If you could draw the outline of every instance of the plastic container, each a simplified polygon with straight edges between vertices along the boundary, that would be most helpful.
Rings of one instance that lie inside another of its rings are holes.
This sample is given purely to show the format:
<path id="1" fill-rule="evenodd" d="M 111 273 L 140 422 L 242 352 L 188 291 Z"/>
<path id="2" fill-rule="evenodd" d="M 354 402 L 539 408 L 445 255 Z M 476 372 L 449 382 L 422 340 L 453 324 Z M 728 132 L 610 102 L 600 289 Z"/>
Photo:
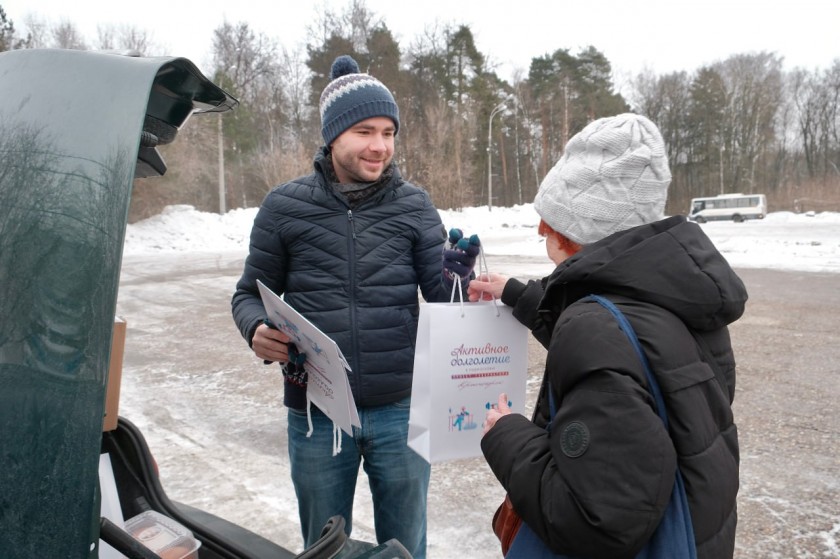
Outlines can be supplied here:
<path id="1" fill-rule="evenodd" d="M 198 559 L 198 550 L 200 543 L 187 528 L 170 518 L 155 511 L 147 511 L 125 521 L 125 529 L 134 538 L 153 551 L 163 559 Z"/>

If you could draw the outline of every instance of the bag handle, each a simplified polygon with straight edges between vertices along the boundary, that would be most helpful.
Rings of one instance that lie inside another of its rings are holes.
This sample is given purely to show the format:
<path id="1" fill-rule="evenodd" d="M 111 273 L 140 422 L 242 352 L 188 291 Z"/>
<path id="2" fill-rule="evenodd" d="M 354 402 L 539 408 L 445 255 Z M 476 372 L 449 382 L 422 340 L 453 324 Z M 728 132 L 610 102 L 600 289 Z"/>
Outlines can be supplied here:
<path id="1" fill-rule="evenodd" d="M 483 272 L 489 279 L 489 268 L 487 264 L 485 253 L 483 249 L 483 245 L 480 245 L 479 250 L 479 275 Z M 491 294 L 492 300 L 496 308 L 497 313 L 497 317 L 500 316 L 499 302 L 495 295 Z"/>
<path id="2" fill-rule="evenodd" d="M 662 519 L 654 534 L 641 551 L 636 555 L 636 559 L 652 557 L 676 557 L 688 559 L 697 559 L 696 542 L 683 478 L 678 466 L 675 473 L 674 487 L 669 502 Z M 653 395 L 657 405 L 657 411 L 667 430 L 668 422 L 664 402 L 659 385 L 651 370 L 649 362 L 631 324 L 620 310 L 609 300 L 601 296 L 592 294 L 587 297 L 609 310 L 631 343 L 644 368 L 650 391 Z M 510 544 L 510 548 L 506 551 L 502 540 L 505 557 L 543 557 L 564 558 L 568 556 L 551 552 L 526 522 L 521 522 Z M 556 404 L 550 382 L 543 386 L 547 387 L 550 410 L 550 419 L 546 427 L 548 431 L 556 412 Z M 496 529 L 496 520 L 494 516 L 494 532 Z"/>
<path id="3" fill-rule="evenodd" d="M 463 291 L 462 286 L 461 279 L 459 275 L 453 274 L 454 278 L 453 280 L 452 289 L 450 297 L 450 303 L 455 302 L 455 297 L 456 289 L 459 296 L 460 303 L 463 307 Z"/>
<path id="4" fill-rule="evenodd" d="M 452 289 L 450 297 L 450 303 L 454 303 L 456 290 L 458 294 L 461 308 L 461 317 L 464 318 L 464 306 L 462 282 L 460 276 L 455 275 Z M 477 257 L 478 269 L 477 277 L 483 273 L 489 277 L 489 270 L 486 259 L 485 253 L 483 249 L 483 245 L 479 245 L 479 253 Z M 496 315 L 498 318 L 501 314 L 499 308 L 499 302 L 495 296 L 491 294 L 492 300 L 496 310 Z"/>

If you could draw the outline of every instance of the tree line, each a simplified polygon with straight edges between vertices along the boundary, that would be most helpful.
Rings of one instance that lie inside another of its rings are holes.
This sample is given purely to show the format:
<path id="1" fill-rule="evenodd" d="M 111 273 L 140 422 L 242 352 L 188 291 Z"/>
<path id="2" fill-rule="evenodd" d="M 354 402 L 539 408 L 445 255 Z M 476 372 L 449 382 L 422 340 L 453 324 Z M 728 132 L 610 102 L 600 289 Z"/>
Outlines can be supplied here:
<path id="1" fill-rule="evenodd" d="M 388 85 L 399 102 L 401 124 L 395 157 L 405 178 L 425 187 L 438 207 L 507 206 L 531 202 L 543 177 L 560 156 L 568 139 L 594 119 L 627 111 L 645 115 L 661 127 L 673 175 L 666 212 L 686 213 L 691 198 L 734 192 L 767 194 L 771 211 L 840 210 L 840 57 L 828 69 L 783 69 L 783 58 L 770 52 L 735 54 L 700 68 L 660 75 L 644 71 L 617 89 L 610 61 L 592 45 L 575 52 L 562 48 L 532 59 L 527 73 L 506 81 L 497 74 L 493 61 L 478 49 L 469 25 L 432 25 L 408 44 L 398 42 L 384 19 L 367 8 L 363 0 L 350 0 L 343 11 L 320 13 L 308 30 L 308 43 L 293 49 L 283 48 L 275 38 L 254 31 L 248 23 L 223 21 L 213 33 L 211 78 L 241 102 L 232 114 L 195 116 L 181 132 L 178 141 L 160 148 L 170 170 L 164 177 L 137 181 L 132 197 L 131 220 L 153 215 L 169 204 L 190 204 L 206 212 L 258 205 L 271 187 L 310 171 L 314 153 L 321 142 L 318 102 L 334 58 L 350 53 L 364 70 Z M 88 44 L 72 23 L 27 22 L 27 35 L 19 34 L 0 6 L 0 51 L 21 48 L 133 49 L 154 56 L 156 47 L 145 32 L 129 26 L 100 28 L 96 41 Z"/>

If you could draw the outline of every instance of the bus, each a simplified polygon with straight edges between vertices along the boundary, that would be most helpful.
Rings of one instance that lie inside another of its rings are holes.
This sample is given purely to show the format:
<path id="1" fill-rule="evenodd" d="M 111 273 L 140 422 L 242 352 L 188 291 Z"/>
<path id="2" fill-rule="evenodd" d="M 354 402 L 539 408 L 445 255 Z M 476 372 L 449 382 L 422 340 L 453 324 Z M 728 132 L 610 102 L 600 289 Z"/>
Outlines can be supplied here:
<path id="1" fill-rule="evenodd" d="M 763 219 L 767 213 L 767 203 L 765 194 L 722 194 L 714 197 L 692 198 L 688 219 L 700 223 L 715 220 L 731 220 L 735 222 L 740 222 L 751 219 Z"/>

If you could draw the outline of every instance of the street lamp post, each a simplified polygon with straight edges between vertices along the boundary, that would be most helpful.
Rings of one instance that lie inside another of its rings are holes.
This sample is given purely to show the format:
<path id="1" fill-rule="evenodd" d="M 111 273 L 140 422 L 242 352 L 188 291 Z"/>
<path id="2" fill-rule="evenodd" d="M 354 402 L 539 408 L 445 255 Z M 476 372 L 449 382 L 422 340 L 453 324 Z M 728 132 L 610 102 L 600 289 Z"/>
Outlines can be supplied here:
<path id="1" fill-rule="evenodd" d="M 506 108 L 506 103 L 510 96 L 509 96 L 493 109 L 490 114 L 488 128 L 488 142 L 487 146 L 488 164 L 488 211 L 492 211 L 492 151 L 491 147 L 492 141 L 492 121 L 495 115 Z"/>
<path id="2" fill-rule="evenodd" d="M 224 145 L 222 119 L 222 112 L 218 113 L 217 129 L 218 165 L 218 180 L 219 202 L 219 211 L 220 215 L 224 215 L 226 212 L 226 193 L 224 167 Z"/>

